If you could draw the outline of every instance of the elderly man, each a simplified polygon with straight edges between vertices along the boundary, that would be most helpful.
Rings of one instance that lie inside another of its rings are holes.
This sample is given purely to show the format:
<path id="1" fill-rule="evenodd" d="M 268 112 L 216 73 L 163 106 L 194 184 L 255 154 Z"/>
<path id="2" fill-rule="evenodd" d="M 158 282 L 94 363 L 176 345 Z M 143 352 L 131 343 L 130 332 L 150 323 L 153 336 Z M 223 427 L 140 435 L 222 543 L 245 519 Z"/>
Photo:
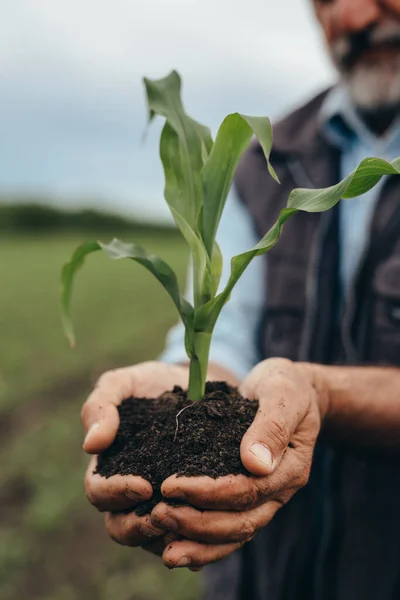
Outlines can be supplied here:
<path id="1" fill-rule="evenodd" d="M 400 267 L 400 181 L 390 177 L 362 198 L 344 202 L 324 215 L 299 214 L 287 224 L 281 242 L 265 257 L 254 262 L 237 287 L 218 324 L 211 353 L 210 379 L 224 379 L 241 386 L 242 393 L 260 400 L 260 411 L 241 443 L 241 458 L 251 475 L 215 480 L 171 477 L 162 485 L 165 498 L 185 498 L 191 506 L 175 507 L 160 503 L 147 518 L 125 511 L 153 493 L 149 483 L 134 477 L 116 477 L 106 482 L 89 468 L 86 480 L 87 495 L 98 508 L 106 511 L 106 526 L 112 538 L 126 545 L 140 545 L 162 556 L 166 566 L 197 568 L 225 559 L 205 570 L 209 600 L 394 600 L 400 598 L 400 369 Z M 272 223 L 293 187 L 330 186 L 350 172 L 366 156 L 378 156 L 390 160 L 400 155 L 400 0 L 314 0 L 315 10 L 341 81 L 276 125 L 272 161 L 283 185 L 279 187 L 269 177 L 261 149 L 254 143 L 239 167 L 218 238 L 225 256 L 232 256 L 250 247 Z M 176 384 L 187 385 L 188 370 L 184 363 L 182 328 L 172 331 L 162 362 L 148 363 L 106 374 L 85 405 L 82 416 L 87 435 L 84 448 L 95 455 L 113 441 L 118 425 L 117 403 L 131 394 L 150 397 Z"/>

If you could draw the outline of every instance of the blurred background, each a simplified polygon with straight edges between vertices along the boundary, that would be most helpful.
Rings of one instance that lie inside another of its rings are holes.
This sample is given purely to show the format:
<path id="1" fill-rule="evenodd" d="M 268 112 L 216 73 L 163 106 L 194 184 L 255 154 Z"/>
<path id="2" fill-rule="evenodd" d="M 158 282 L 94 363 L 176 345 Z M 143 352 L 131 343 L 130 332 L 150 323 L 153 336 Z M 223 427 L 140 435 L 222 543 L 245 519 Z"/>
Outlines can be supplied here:
<path id="1" fill-rule="evenodd" d="M 194 600 L 200 597 L 199 576 L 185 571 L 169 572 L 145 552 L 118 547 L 106 538 L 100 517 L 84 498 L 82 482 L 86 459 L 81 450 L 80 407 L 99 374 L 107 369 L 153 358 L 162 350 L 165 333 L 177 318 L 171 303 L 155 280 L 137 265 L 109 262 L 101 256 L 94 256 L 77 282 L 74 309 L 79 346 L 71 352 L 61 332 L 58 302 L 60 269 L 78 243 L 93 238 L 135 240 L 163 256 L 177 270 L 183 285 L 187 259 L 186 249 L 173 228 L 162 196 L 163 180 L 157 149 L 160 123 L 150 129 L 145 145 L 141 141 L 147 119 L 141 77 L 159 78 L 175 67 L 183 76 L 185 105 L 192 115 L 215 130 L 226 114 L 234 111 L 277 118 L 331 81 L 334 73 L 326 59 L 308 0 L 85 0 L 0 0 L 0 531 L 0 600 L 111 600 Z"/>

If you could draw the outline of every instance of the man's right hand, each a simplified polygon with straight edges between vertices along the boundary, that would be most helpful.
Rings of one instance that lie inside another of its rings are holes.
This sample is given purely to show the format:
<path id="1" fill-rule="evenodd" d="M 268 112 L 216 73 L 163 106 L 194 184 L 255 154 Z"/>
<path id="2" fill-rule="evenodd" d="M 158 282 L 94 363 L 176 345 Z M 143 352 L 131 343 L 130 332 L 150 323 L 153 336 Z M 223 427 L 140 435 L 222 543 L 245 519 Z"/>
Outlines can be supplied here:
<path id="1" fill-rule="evenodd" d="M 93 455 L 86 473 L 85 482 L 85 491 L 89 501 L 101 511 L 106 513 L 105 518 L 106 529 L 111 538 L 124 545 L 141 546 L 161 556 L 166 545 L 177 538 L 152 525 L 150 516 L 139 517 L 133 512 L 124 512 L 151 498 L 153 492 L 151 484 L 141 477 L 116 475 L 107 479 L 95 473 L 97 462 L 97 455 L 106 449 L 114 441 L 119 425 L 118 405 L 125 399 L 133 396 L 141 398 L 155 398 L 167 390 L 172 390 L 175 384 L 187 389 L 189 374 L 188 367 L 157 362 L 145 362 L 137 365 L 108 372 L 101 376 L 95 388 L 82 408 L 81 418 L 86 435 L 83 446 L 86 452 Z"/>

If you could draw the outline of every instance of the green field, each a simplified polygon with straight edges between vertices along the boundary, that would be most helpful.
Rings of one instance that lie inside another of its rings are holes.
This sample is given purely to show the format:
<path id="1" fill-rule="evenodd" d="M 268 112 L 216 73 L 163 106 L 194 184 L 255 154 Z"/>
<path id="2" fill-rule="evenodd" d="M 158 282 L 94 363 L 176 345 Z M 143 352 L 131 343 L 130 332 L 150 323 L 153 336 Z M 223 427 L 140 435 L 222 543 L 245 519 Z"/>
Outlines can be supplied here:
<path id="1" fill-rule="evenodd" d="M 108 540 L 103 530 L 101 516 L 88 504 L 83 492 L 82 480 L 87 459 L 81 450 L 82 433 L 79 421 L 80 408 L 93 383 L 103 370 L 156 357 L 161 349 L 166 331 L 176 319 L 174 307 L 158 282 L 140 266 L 130 261 L 113 262 L 100 254 L 88 258 L 87 265 L 78 278 L 75 292 L 74 311 L 79 346 L 73 351 L 69 349 L 61 331 L 58 302 L 60 268 L 77 244 L 87 238 L 87 234 L 55 234 L 37 237 L 15 236 L 0 240 L 0 443 L 2 455 L 0 474 L 0 600 L 112 600 L 193 600 L 199 597 L 198 575 L 183 571 L 167 571 L 156 559 L 142 551 L 120 547 Z M 187 253 L 178 236 L 146 233 L 134 239 L 162 256 L 179 272 L 180 281 L 184 281 Z"/>

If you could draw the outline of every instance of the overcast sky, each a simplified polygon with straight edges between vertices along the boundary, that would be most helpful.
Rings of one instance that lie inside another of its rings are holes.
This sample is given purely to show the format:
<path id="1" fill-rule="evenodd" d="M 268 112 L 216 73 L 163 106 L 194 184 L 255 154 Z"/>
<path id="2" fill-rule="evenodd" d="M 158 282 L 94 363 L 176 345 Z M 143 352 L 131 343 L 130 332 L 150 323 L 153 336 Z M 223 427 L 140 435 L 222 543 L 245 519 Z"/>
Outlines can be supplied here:
<path id="1" fill-rule="evenodd" d="M 277 117 L 331 81 L 333 74 L 307 0 L 34 0 L 2 0 L 0 15 L 0 196 L 12 192 L 61 197 L 70 203 L 98 201 L 133 214 L 162 217 L 167 213 L 162 197 L 163 181 L 157 150 L 159 126 L 152 127 L 145 145 L 140 142 L 146 120 L 142 75 L 158 79 L 175 67 L 183 77 L 185 106 L 192 115 L 215 130 L 225 115 L 232 111 Z"/>

